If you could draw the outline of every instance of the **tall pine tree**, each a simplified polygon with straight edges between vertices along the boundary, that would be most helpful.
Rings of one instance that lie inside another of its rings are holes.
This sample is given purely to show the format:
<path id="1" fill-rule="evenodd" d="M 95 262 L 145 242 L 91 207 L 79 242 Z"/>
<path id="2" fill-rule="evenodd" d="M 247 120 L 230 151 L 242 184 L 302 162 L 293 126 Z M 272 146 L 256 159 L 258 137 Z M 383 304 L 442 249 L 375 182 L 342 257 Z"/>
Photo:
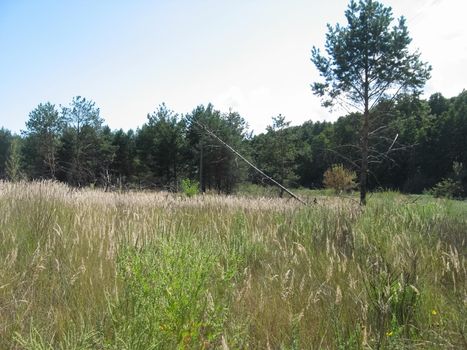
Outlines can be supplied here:
<path id="1" fill-rule="evenodd" d="M 324 106 L 332 106 L 337 102 L 362 112 L 362 120 L 360 132 L 360 200 L 362 205 L 366 204 L 369 143 L 370 126 L 370 115 L 374 107 L 383 99 L 392 98 L 402 92 L 419 91 L 430 76 L 431 67 L 420 60 L 420 52 L 409 52 L 409 45 L 411 41 L 404 17 L 399 18 L 397 22 L 393 27 L 394 20 L 391 9 L 376 1 L 368 0 L 361 0 L 357 2 L 352 0 L 345 14 L 347 21 L 346 27 L 338 24 L 334 27 L 328 25 L 325 47 L 327 53 L 323 55 L 319 49 L 313 47 L 311 59 L 324 80 L 312 84 L 312 88 L 315 94 L 321 97 Z"/>

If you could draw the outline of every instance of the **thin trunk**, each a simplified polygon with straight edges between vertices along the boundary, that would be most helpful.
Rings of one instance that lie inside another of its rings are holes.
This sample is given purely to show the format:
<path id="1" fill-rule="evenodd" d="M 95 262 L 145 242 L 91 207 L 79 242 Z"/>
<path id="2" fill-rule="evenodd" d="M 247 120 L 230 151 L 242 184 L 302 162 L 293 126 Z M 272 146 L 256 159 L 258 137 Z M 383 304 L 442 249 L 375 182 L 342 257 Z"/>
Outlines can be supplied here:
<path id="1" fill-rule="evenodd" d="M 360 174 L 360 205 L 366 205 L 367 182 L 368 164 L 368 144 L 369 122 L 369 117 L 368 104 L 366 103 L 365 111 L 363 117 L 363 123 L 361 131 L 361 152 L 362 154 Z"/>
<path id="2" fill-rule="evenodd" d="M 364 87 L 364 107 L 363 122 L 361 130 L 361 155 L 362 155 L 360 172 L 360 205 L 366 205 L 367 181 L 368 165 L 368 149 L 369 127 L 369 73 L 368 50 L 367 46 L 368 44 L 366 41 L 365 46 L 365 63 L 364 72 L 365 76 Z"/>
<path id="3" fill-rule="evenodd" d="M 178 181 L 177 176 L 178 178 L 177 169 L 177 159 L 175 155 L 173 163 L 173 172 L 174 190 L 176 192 L 178 192 Z"/>
<path id="4" fill-rule="evenodd" d="M 368 165 L 368 148 L 369 126 L 369 93 L 368 74 L 366 70 L 365 77 L 364 102 L 364 108 L 363 121 L 361 131 L 361 152 L 362 160 L 361 158 L 360 179 L 360 205 L 366 205 L 367 181 Z"/>
<path id="5" fill-rule="evenodd" d="M 199 180 L 201 192 L 204 193 L 205 191 L 205 185 L 203 175 L 203 151 L 204 147 L 202 142 L 200 145 L 200 155 L 199 174 Z"/>

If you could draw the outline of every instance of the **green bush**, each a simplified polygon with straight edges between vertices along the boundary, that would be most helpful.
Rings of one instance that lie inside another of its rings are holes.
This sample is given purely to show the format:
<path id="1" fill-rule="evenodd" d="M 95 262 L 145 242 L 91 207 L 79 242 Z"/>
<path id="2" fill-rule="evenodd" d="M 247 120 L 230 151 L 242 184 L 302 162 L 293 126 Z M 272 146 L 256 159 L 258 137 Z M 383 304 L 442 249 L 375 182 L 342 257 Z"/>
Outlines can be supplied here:
<path id="1" fill-rule="evenodd" d="M 196 181 L 195 181 L 188 179 L 183 179 L 181 183 L 182 191 L 187 197 L 191 197 L 196 195 L 199 194 L 199 183 Z"/>
<path id="2" fill-rule="evenodd" d="M 441 198 L 439 197 L 450 198 L 458 198 L 462 197 L 463 190 L 462 185 L 461 178 L 463 170 L 463 164 L 459 162 L 453 162 L 453 174 L 451 177 L 444 179 L 438 183 L 432 188 L 431 193 L 434 197 Z"/>
<path id="3" fill-rule="evenodd" d="M 434 197 L 441 198 L 441 197 L 448 198 L 454 198 L 459 196 L 461 192 L 462 188 L 461 183 L 452 179 L 448 178 L 449 179 L 444 179 L 440 182 L 435 185 L 432 189 L 431 192 Z"/>
<path id="4" fill-rule="evenodd" d="M 215 304 L 222 302 L 211 288 L 214 280 L 220 280 L 220 272 L 216 265 L 216 256 L 208 249 L 194 248 L 191 241 L 174 240 L 146 246 L 142 249 L 127 248 L 123 251 L 118 260 L 118 274 L 123 287 L 116 301 L 111 305 L 110 310 L 112 315 L 114 339 L 110 341 L 111 348 L 126 349 L 170 349 L 201 348 L 205 345 L 218 343 L 223 329 L 225 307 Z"/>

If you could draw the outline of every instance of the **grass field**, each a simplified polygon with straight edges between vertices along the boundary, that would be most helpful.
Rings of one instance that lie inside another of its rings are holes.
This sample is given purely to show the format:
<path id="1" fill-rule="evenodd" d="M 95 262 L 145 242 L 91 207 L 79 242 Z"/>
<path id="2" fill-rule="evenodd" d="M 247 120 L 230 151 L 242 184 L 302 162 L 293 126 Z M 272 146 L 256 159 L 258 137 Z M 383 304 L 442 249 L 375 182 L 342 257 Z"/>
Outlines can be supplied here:
<path id="1" fill-rule="evenodd" d="M 319 196 L 316 204 L 304 207 L 288 199 L 205 196 L 191 198 L 165 193 L 106 193 L 95 190 L 76 191 L 58 183 L 25 183 L 13 184 L 2 182 L 0 188 L 0 349 L 335 349 L 455 349 L 467 347 L 467 274 L 466 270 L 467 202 L 433 199 L 429 197 L 410 197 L 391 192 L 374 194 L 363 211 L 353 199 Z"/>

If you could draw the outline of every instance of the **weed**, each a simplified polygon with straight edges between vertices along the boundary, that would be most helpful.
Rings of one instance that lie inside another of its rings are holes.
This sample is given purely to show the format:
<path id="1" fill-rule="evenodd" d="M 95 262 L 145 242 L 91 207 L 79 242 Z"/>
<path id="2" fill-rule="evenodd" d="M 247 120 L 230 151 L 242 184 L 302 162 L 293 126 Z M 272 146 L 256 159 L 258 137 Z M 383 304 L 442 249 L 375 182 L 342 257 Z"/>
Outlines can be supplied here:
<path id="1" fill-rule="evenodd" d="M 89 189 L 73 190 L 61 184 L 48 182 L 28 183 L 0 183 L 0 349 L 205 349 L 224 348 L 343 349 L 464 348 L 466 344 L 465 296 L 467 292 L 466 244 L 467 220 L 465 202 L 423 196 L 418 200 L 393 192 L 375 193 L 364 211 L 350 198 L 340 198 L 310 191 L 306 196 L 318 196 L 318 204 L 307 208 L 287 199 L 205 195 L 181 199 L 177 194 L 142 192 L 112 193 Z"/>

